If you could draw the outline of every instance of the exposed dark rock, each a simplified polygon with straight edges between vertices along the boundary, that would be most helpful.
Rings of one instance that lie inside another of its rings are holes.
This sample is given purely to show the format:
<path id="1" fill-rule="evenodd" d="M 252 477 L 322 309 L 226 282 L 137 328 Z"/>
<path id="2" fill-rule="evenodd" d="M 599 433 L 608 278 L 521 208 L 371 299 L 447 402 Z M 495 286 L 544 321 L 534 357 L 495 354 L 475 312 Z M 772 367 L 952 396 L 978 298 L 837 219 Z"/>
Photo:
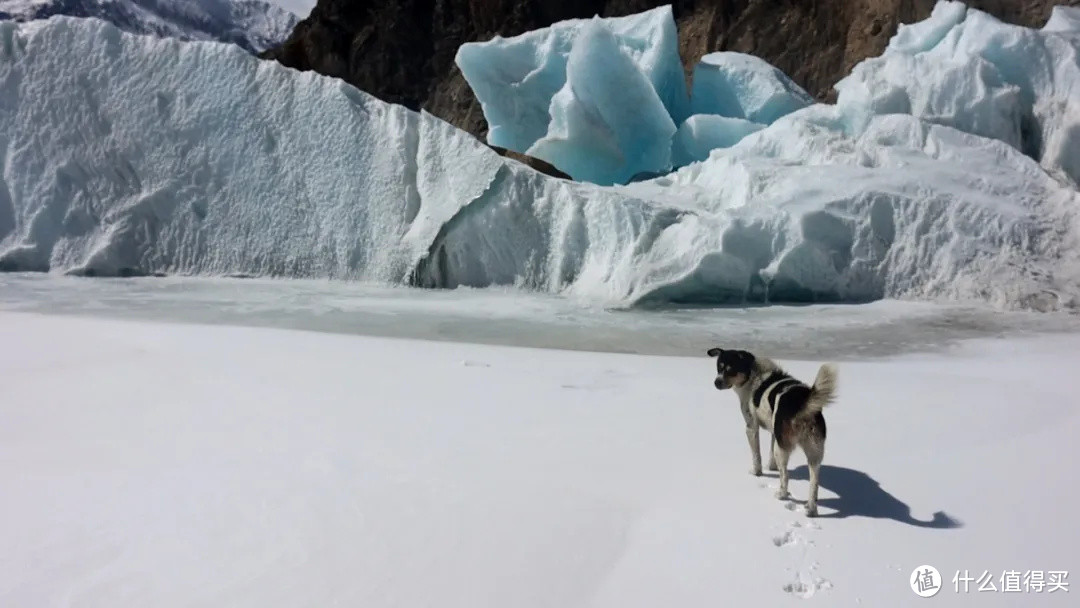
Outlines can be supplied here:
<path id="1" fill-rule="evenodd" d="M 558 178 L 570 180 L 571 177 L 546 161 L 521 153 L 501 147 L 489 144 L 489 147 L 504 157 L 515 160 L 547 175 Z"/>

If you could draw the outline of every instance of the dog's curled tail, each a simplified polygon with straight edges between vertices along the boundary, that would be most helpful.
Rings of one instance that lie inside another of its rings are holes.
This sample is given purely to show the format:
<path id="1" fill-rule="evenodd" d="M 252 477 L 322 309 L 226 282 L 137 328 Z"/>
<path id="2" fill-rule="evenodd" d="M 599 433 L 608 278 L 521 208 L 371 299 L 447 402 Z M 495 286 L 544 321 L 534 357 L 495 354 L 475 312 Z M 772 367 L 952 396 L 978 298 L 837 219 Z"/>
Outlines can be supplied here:
<path id="1" fill-rule="evenodd" d="M 802 413 L 807 416 L 813 416 L 820 412 L 834 401 L 837 384 L 837 367 L 832 364 L 823 364 L 818 372 L 805 407 Z"/>

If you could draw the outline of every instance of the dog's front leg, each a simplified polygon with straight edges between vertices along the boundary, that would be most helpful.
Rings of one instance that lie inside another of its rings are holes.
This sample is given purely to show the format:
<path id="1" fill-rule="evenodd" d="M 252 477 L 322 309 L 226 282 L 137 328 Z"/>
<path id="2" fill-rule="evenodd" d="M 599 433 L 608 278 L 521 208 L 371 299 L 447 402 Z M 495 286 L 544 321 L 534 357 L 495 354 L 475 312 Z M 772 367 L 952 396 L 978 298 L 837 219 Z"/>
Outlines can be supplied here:
<path id="1" fill-rule="evenodd" d="M 752 466 L 751 473 L 756 476 L 762 475 L 762 467 L 760 451 L 759 430 L 759 422 L 751 411 L 747 401 L 743 401 L 741 405 L 746 425 L 746 433 L 752 457 Z"/>
<path id="2" fill-rule="evenodd" d="M 770 457 L 768 465 L 768 469 L 771 471 L 778 471 L 778 468 L 776 460 L 776 440 L 774 435 L 770 432 L 770 438 L 771 438 L 769 454 Z"/>
<path id="3" fill-rule="evenodd" d="M 758 425 L 755 423 L 747 426 L 746 431 L 748 442 L 751 450 L 752 458 L 752 466 L 751 473 L 756 476 L 762 475 L 762 465 L 760 452 L 759 431 Z"/>

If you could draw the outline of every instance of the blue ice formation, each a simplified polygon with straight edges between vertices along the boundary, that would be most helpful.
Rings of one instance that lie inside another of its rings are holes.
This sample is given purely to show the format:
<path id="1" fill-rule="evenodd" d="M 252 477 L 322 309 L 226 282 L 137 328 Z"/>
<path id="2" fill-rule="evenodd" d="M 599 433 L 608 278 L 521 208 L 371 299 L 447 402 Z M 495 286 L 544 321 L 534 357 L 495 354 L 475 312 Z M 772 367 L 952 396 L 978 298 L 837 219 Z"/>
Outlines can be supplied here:
<path id="1" fill-rule="evenodd" d="M 677 168 L 707 159 L 713 149 L 732 147 L 748 135 L 762 129 L 764 125 L 741 119 L 708 114 L 698 114 L 690 117 L 680 126 L 674 137 L 672 147 L 672 160 Z"/>
<path id="2" fill-rule="evenodd" d="M 576 180 L 605 185 L 628 182 L 632 176 L 644 172 L 663 172 L 671 167 L 671 139 L 677 128 L 652 85 L 627 54 L 622 51 L 614 34 L 597 18 L 582 28 L 572 48 L 567 65 L 566 83 L 552 99 L 550 109 L 552 119 L 547 134 L 528 149 L 527 154 L 553 163 Z"/>
<path id="3" fill-rule="evenodd" d="M 782 116 L 812 104 L 813 98 L 781 71 L 764 60 L 754 56 L 735 52 L 716 52 L 705 55 L 694 69 L 691 97 L 691 105 L 693 114 L 712 114 L 734 118 L 739 118 L 762 124 L 770 124 Z"/>
<path id="4" fill-rule="evenodd" d="M 462 44 L 455 60 L 479 101 L 489 126 L 488 143 L 542 158 L 579 180 L 606 183 L 625 182 L 636 173 L 670 170 L 670 136 L 690 112 L 674 19 L 670 5 L 638 14 L 610 19 L 569 20 L 511 38 L 496 37 L 490 41 Z"/>

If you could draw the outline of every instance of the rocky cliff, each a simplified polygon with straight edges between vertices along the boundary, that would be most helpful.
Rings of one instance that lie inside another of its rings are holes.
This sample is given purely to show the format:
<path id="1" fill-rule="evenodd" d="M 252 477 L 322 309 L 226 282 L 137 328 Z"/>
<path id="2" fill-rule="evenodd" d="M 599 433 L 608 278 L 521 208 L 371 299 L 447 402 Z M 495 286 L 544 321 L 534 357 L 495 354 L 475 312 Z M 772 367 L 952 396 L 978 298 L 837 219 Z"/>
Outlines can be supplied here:
<path id="1" fill-rule="evenodd" d="M 496 35 L 511 36 L 565 19 L 630 14 L 664 4 L 673 4 L 680 35 L 680 51 L 688 72 L 704 53 L 720 50 L 740 51 L 757 55 L 777 66 L 821 100 L 831 99 L 832 85 L 860 60 L 880 53 L 900 23 L 914 22 L 928 16 L 936 0 L 401 0 L 320 0 L 307 19 L 299 24 L 283 46 L 264 54 L 292 67 L 337 76 L 384 100 L 426 110 L 481 138 L 487 131 L 481 109 L 453 61 L 458 47 L 464 42 L 488 39 Z M 1054 4 L 1080 5 L 1080 0 L 969 0 L 966 4 L 989 12 L 1008 22 L 1041 27 Z"/>

